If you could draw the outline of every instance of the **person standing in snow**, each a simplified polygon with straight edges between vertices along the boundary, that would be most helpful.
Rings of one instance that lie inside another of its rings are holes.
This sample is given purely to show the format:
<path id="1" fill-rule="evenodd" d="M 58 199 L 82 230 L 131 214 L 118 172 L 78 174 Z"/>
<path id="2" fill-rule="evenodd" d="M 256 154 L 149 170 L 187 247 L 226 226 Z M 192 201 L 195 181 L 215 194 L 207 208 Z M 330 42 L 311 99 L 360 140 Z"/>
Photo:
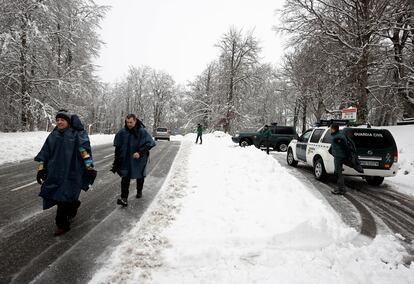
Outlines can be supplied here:
<path id="1" fill-rule="evenodd" d="M 81 190 L 87 191 L 94 181 L 96 177 L 97 173 L 93 165 L 92 152 L 88 135 L 83 126 L 78 116 L 69 114 L 67 110 L 60 110 L 56 115 L 56 126 L 49 135 L 40 151 L 34 159 L 35 161 L 39 162 L 36 180 L 41 186 L 41 190 L 39 196 L 43 197 L 43 209 L 45 210 L 57 205 L 57 210 L 55 218 L 57 229 L 53 235 L 58 236 L 70 230 L 70 220 L 74 218 L 80 205 L 79 197 Z"/>
<path id="2" fill-rule="evenodd" d="M 268 125 L 265 125 L 263 131 L 262 135 L 264 143 L 266 147 L 266 152 L 269 156 L 270 139 L 271 135 L 271 131 Z"/>
<path id="3" fill-rule="evenodd" d="M 344 164 L 347 158 L 350 154 L 350 150 L 348 146 L 346 138 L 342 132 L 343 131 L 339 131 L 339 127 L 338 124 L 333 123 L 330 127 L 332 138 L 332 144 L 330 149 L 330 153 L 334 156 L 334 164 L 335 168 L 334 171 L 337 178 L 337 189 L 332 190 L 332 194 L 342 194 L 346 193 L 344 181 L 344 177 L 342 173 Z"/>
<path id="4" fill-rule="evenodd" d="M 202 144 L 202 137 L 203 129 L 200 123 L 199 125 L 198 123 L 197 128 L 197 136 L 195 144 L 196 143 L 197 145 L 199 138 L 200 140 L 200 144 Z"/>
<path id="5" fill-rule="evenodd" d="M 118 174 L 121 178 L 121 198 L 117 200 L 117 204 L 126 207 L 128 204 L 129 188 L 131 179 L 136 179 L 136 190 L 137 188 L 136 198 L 142 198 L 142 191 L 146 174 L 146 168 L 149 157 L 149 151 L 156 145 L 151 135 L 147 131 L 141 121 L 133 114 L 127 114 L 125 121 L 125 125 L 115 136 L 113 144 L 115 148 L 115 152 L 113 165 L 111 171 Z"/>

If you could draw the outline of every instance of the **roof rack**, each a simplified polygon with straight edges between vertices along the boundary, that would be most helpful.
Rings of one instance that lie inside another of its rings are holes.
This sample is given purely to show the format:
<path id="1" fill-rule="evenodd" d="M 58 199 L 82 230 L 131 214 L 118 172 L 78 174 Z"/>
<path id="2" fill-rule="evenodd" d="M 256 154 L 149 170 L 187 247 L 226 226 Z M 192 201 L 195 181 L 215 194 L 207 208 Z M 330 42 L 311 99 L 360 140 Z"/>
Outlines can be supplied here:
<path id="1" fill-rule="evenodd" d="M 349 120 L 345 120 L 335 119 L 325 120 L 321 119 L 320 121 L 315 123 L 315 127 L 325 126 L 329 126 L 333 124 L 334 123 L 340 126 L 348 126 L 350 125 L 350 121 Z"/>
<path id="2" fill-rule="evenodd" d="M 403 118 L 402 120 L 398 121 L 397 120 L 397 125 L 407 125 L 414 124 L 414 117 L 412 118 Z"/>

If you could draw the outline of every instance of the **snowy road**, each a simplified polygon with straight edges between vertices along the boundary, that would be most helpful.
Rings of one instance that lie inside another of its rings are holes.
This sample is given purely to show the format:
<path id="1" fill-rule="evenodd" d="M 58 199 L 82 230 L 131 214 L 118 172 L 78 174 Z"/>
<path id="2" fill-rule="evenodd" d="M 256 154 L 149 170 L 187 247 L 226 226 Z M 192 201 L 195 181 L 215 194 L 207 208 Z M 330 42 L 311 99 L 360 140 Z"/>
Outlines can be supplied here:
<path id="1" fill-rule="evenodd" d="M 45 211 L 41 211 L 41 200 L 38 196 L 39 186 L 34 182 L 36 164 L 32 161 L 26 161 L 16 164 L 0 167 L 0 206 L 1 210 L 0 223 L 0 283 L 27 283 L 33 280 L 34 283 L 82 283 L 87 281 L 99 266 L 99 262 L 103 262 L 113 246 L 117 245 L 122 233 L 128 230 L 143 214 L 162 185 L 180 146 L 180 142 L 159 142 L 151 152 L 150 164 L 142 199 L 138 200 L 132 194 L 130 205 L 126 210 L 116 206 L 115 201 L 119 194 L 120 178 L 109 172 L 113 159 L 113 147 L 109 145 L 94 147 L 94 158 L 98 171 L 98 176 L 95 182 L 93 190 L 81 195 L 82 205 L 69 233 L 59 237 L 53 237 L 55 208 Z"/>
<path id="2" fill-rule="evenodd" d="M 344 221 L 349 225 L 354 227 L 364 235 L 374 238 L 378 231 L 388 230 L 395 234 L 397 234 L 410 254 L 414 256 L 414 198 L 394 190 L 386 181 L 379 187 L 375 187 L 367 184 L 363 179 L 355 177 L 345 177 L 345 180 L 348 192 L 344 197 L 333 195 L 329 191 L 336 187 L 336 181 L 334 177 L 330 177 L 327 182 L 322 183 L 315 179 L 311 168 L 303 165 L 299 164 L 297 169 L 287 166 L 285 154 L 278 153 L 271 154 L 284 166 L 292 173 L 299 177 L 301 176 L 314 185 L 331 205 L 341 216 Z M 355 210 L 357 211 L 357 216 Z"/>

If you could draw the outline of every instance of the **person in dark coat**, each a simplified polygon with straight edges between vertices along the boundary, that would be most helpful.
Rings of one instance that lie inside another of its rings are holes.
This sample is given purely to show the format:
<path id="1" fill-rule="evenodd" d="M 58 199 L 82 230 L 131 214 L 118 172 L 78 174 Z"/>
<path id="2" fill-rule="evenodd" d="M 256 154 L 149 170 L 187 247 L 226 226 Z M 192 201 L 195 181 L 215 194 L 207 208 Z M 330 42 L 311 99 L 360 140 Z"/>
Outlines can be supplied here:
<path id="1" fill-rule="evenodd" d="M 266 152 L 269 156 L 270 139 L 271 135 L 271 130 L 268 125 L 265 125 L 262 133 L 262 137 L 264 144 L 266 147 Z"/>
<path id="2" fill-rule="evenodd" d="M 344 178 L 342 173 L 343 169 L 343 166 L 350 154 L 350 150 L 348 145 L 347 140 L 343 133 L 339 130 L 339 126 L 335 123 L 331 125 L 330 129 L 332 137 L 332 143 L 330 151 L 334 158 L 334 163 L 335 169 L 334 171 L 337 178 L 337 189 L 332 190 L 332 194 L 343 194 L 347 191 L 345 189 Z"/>
<path id="3" fill-rule="evenodd" d="M 83 126 L 78 116 L 69 114 L 66 110 L 60 110 L 56 115 L 56 126 L 49 135 L 40 151 L 34 159 L 35 161 L 39 162 L 36 180 L 41 186 L 41 190 L 39 196 L 43 197 L 43 209 L 45 210 L 57 205 L 56 221 L 57 229 L 54 236 L 60 235 L 70 230 L 70 220 L 75 217 L 80 204 L 79 197 L 81 190 L 87 191 L 89 187 L 95 180 L 97 172 L 93 166 L 92 151 L 88 135 Z"/>
<path id="4" fill-rule="evenodd" d="M 151 135 L 147 131 L 142 123 L 137 118 L 134 114 L 128 114 L 125 120 L 125 127 L 118 131 L 114 139 L 113 145 L 115 146 L 114 162 L 111 171 L 118 174 L 121 178 L 121 198 L 117 200 L 117 204 L 124 206 L 124 207 L 128 205 L 129 188 L 131 179 L 136 179 L 136 187 L 137 191 L 136 198 L 142 198 L 142 191 L 146 174 L 146 168 L 149 157 L 149 151 L 156 145 Z"/>
<path id="5" fill-rule="evenodd" d="M 198 123 L 197 128 L 197 136 L 195 144 L 196 143 L 197 145 L 199 138 L 200 140 L 200 144 L 202 144 L 202 139 L 203 129 L 200 123 L 199 125 Z"/>

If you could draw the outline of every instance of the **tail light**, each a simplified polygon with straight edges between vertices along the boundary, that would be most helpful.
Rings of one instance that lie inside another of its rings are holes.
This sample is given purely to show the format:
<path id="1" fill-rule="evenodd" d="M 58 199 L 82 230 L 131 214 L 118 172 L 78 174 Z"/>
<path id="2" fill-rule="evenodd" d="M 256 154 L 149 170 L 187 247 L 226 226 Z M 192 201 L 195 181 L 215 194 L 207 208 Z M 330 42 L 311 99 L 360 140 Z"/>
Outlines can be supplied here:
<path id="1" fill-rule="evenodd" d="M 395 149 L 393 154 L 394 158 L 394 162 L 397 163 L 398 161 L 398 153 L 397 149 Z"/>

